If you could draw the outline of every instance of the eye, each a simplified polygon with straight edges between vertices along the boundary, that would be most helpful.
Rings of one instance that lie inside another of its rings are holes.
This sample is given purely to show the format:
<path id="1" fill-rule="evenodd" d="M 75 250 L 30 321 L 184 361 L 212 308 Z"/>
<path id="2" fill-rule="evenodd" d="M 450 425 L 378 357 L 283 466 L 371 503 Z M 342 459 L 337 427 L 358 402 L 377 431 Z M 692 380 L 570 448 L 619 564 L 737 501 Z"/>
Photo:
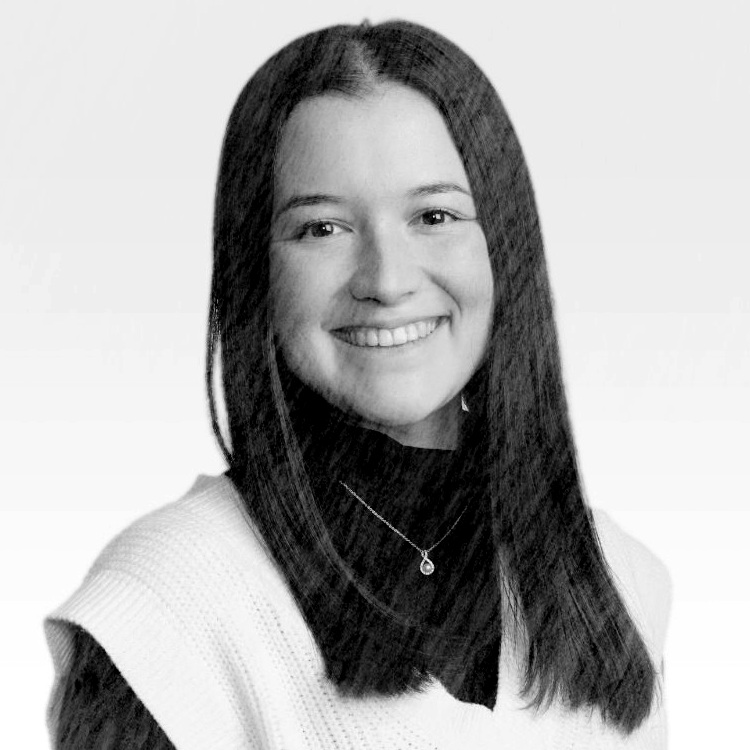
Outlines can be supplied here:
<path id="1" fill-rule="evenodd" d="M 424 225 L 433 226 L 451 223 L 460 219 L 456 214 L 444 209 L 430 209 L 419 214 L 419 218 Z"/>
<path id="2" fill-rule="evenodd" d="M 332 236 L 342 229 L 336 224 L 330 221 L 315 220 L 306 223 L 301 227 L 296 234 L 296 239 L 304 239 L 308 237 L 314 239 L 326 238 Z"/>

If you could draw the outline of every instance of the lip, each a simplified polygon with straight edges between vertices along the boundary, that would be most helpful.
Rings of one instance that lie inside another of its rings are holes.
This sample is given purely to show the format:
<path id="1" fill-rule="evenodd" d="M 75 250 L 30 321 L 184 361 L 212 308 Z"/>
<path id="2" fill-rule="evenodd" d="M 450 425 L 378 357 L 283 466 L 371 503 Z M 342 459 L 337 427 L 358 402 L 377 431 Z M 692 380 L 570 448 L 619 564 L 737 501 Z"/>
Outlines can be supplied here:
<path id="1" fill-rule="evenodd" d="M 389 320 L 375 320 L 356 322 L 345 326 L 341 326 L 331 330 L 332 333 L 343 332 L 348 332 L 362 328 L 375 328 L 391 330 L 420 322 L 428 323 L 437 320 L 438 326 L 450 317 L 447 315 L 430 315 L 428 316 L 419 316 L 402 317 Z"/>
<path id="2" fill-rule="evenodd" d="M 419 349 L 424 345 L 431 341 L 435 334 L 443 328 L 450 320 L 450 316 L 443 315 L 429 318 L 411 318 L 414 323 L 436 321 L 435 328 L 425 337 L 399 344 L 388 346 L 363 346 L 353 343 L 347 338 L 347 334 L 357 328 L 353 326 L 344 328 L 335 329 L 331 332 L 336 339 L 346 346 L 368 355 L 373 352 L 378 356 L 392 354 Z M 372 328 L 375 326 L 363 326 L 367 328 Z"/>

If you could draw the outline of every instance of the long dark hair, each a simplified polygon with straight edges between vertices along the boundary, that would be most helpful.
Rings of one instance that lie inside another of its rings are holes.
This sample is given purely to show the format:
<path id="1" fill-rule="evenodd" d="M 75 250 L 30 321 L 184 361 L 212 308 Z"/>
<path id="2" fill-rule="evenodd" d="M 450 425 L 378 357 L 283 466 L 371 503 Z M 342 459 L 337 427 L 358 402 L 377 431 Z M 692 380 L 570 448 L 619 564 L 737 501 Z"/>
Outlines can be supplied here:
<path id="1" fill-rule="evenodd" d="M 313 614 L 325 602 L 338 608 L 352 592 L 366 602 L 383 625 L 414 635 L 432 630 L 395 612 L 364 587 L 331 542 L 313 494 L 282 386 L 270 322 L 268 250 L 273 196 L 275 153 L 282 128 L 292 109 L 303 99 L 331 91 L 357 97 L 380 81 L 399 82 L 424 94 L 442 114 L 466 169 L 489 250 L 495 285 L 495 308 L 487 359 L 468 385 L 468 397 L 481 422 L 482 449 L 488 466 L 493 540 L 501 581 L 516 605 L 513 612 L 529 638 L 523 695 L 537 708 L 558 698 L 573 711 L 582 706 L 599 707 L 604 720 L 628 734 L 648 716 L 657 692 L 656 671 L 643 640 L 613 582 L 581 484 L 564 388 L 541 232 L 531 182 L 519 141 L 495 89 L 469 56 L 439 34 L 410 22 L 393 22 L 332 27 L 298 38 L 269 59 L 246 84 L 231 112 L 222 149 L 215 202 L 214 259 L 209 320 L 206 376 L 213 428 L 250 515 L 283 573 L 326 658 L 329 676 L 341 689 L 360 694 L 422 688 L 428 677 L 415 663 L 399 685 L 382 678 L 393 662 L 361 658 L 354 680 L 344 678 Z M 214 357 L 219 344 L 222 383 L 230 447 L 222 434 L 213 385 Z"/>

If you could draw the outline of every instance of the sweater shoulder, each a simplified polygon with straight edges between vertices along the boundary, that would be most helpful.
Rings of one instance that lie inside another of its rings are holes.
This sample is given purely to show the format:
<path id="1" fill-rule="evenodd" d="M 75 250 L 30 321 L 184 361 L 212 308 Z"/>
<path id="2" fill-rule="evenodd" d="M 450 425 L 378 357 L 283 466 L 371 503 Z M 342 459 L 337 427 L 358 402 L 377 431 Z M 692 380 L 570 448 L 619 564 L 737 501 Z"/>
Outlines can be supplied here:
<path id="1" fill-rule="evenodd" d="M 224 475 L 211 476 L 199 475 L 191 487 L 179 498 L 138 518 L 120 532 L 106 544 L 91 566 L 86 581 L 105 573 L 127 575 L 141 580 L 152 588 L 162 586 L 163 594 L 188 589 L 194 584 L 210 585 L 210 579 L 231 575 L 242 577 L 245 585 L 258 594 L 265 592 L 277 596 L 286 589 L 285 580 L 264 539 L 246 510 L 242 497 L 230 479 Z"/>
<path id="2" fill-rule="evenodd" d="M 645 636 L 657 666 L 662 658 L 673 599 L 673 581 L 669 570 L 664 561 L 645 544 L 627 531 L 606 512 L 599 508 L 593 508 L 592 512 L 596 530 L 604 556 L 614 580 L 630 611 Z"/>
<path id="3" fill-rule="evenodd" d="M 182 497 L 135 520 L 105 545 L 82 582 L 67 599 L 44 619 L 44 630 L 56 674 L 47 707 L 47 723 L 51 738 L 57 734 L 66 679 L 75 661 L 74 636 L 76 626 L 90 633 L 177 748 L 239 748 L 256 738 L 257 719 L 238 694 L 238 671 L 260 658 L 260 644 L 270 628 L 266 613 L 291 595 L 245 511 L 241 497 L 228 478 L 201 476 Z M 246 656 L 237 659 L 240 648 Z"/>
<path id="4" fill-rule="evenodd" d="M 240 496 L 229 478 L 223 475 L 209 476 L 200 474 L 191 487 L 176 500 L 161 506 L 136 519 L 122 530 L 105 546 L 98 560 L 106 561 L 109 554 L 139 543 L 150 537 L 158 537 L 160 542 L 177 543 L 183 540 L 211 542 L 217 532 L 235 537 L 241 533 L 241 524 L 244 515 Z"/>

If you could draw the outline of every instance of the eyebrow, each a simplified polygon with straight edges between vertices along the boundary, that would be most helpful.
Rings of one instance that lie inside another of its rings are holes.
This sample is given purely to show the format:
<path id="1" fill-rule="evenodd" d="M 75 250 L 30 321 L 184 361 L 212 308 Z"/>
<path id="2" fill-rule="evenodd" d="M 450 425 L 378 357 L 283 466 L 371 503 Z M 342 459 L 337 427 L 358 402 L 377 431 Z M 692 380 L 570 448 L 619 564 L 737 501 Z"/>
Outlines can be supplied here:
<path id="1" fill-rule="evenodd" d="M 448 182 L 436 182 L 417 187 L 407 192 L 410 197 L 417 197 L 425 195 L 452 192 L 458 192 L 472 198 L 471 192 L 465 188 L 456 183 Z"/>
<path id="2" fill-rule="evenodd" d="M 329 194 L 309 194 L 307 195 L 293 195 L 274 213 L 273 220 L 275 220 L 284 213 L 294 208 L 322 204 L 322 203 L 341 204 L 346 201 L 341 197 Z M 449 182 L 436 182 L 419 186 L 408 191 L 407 196 L 412 197 L 453 192 L 458 192 L 472 198 L 471 192 L 457 183 Z"/>

